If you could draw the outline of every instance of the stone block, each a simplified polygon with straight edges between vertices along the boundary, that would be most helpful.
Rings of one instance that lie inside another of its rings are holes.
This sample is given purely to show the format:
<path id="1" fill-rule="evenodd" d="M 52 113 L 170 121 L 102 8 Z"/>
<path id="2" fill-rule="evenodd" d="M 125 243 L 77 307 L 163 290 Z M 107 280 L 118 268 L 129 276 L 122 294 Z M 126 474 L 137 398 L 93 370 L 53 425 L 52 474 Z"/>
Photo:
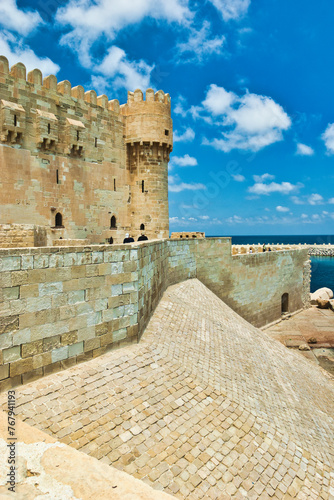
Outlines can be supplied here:
<path id="1" fill-rule="evenodd" d="M 7 333 L 3 334 L 0 334 L 0 349 L 4 349 L 9 348 L 13 346 L 13 338 L 12 333 Z"/>
<path id="2" fill-rule="evenodd" d="M 16 361 L 21 358 L 21 351 L 20 346 L 16 346 L 8 349 L 4 349 L 3 352 L 3 360 L 5 364 L 8 363 L 10 363 Z"/>
<path id="3" fill-rule="evenodd" d="M 38 297 L 39 295 L 39 285 L 37 284 L 34 284 L 30 285 L 22 285 L 20 288 L 20 298 L 22 299 L 30 297 Z"/>
<path id="4" fill-rule="evenodd" d="M 95 338 L 89 339 L 84 342 L 84 352 L 91 351 L 99 348 L 101 344 L 100 337 Z"/>
<path id="5" fill-rule="evenodd" d="M 14 300 L 19 299 L 20 295 L 20 287 L 18 286 L 13 286 L 15 287 L 3 288 L 2 291 L 3 300 Z"/>
<path id="6" fill-rule="evenodd" d="M 92 327 L 83 328 L 78 330 L 78 341 L 85 341 L 87 340 L 95 337 L 95 326 L 90 326 Z"/>
<path id="7" fill-rule="evenodd" d="M 17 315 L 13 315 L 15 316 L 0 317 L 0 335 L 11 332 L 16 331 L 19 327 L 19 316 Z"/>
<path id="8" fill-rule="evenodd" d="M 11 378 L 33 370 L 32 356 L 31 358 L 27 358 L 16 361 L 10 364 L 10 376 Z"/>
<path id="9" fill-rule="evenodd" d="M 61 347 L 61 342 L 60 335 L 57 335 L 57 336 L 46 338 L 43 339 L 43 348 L 44 352 L 48 352 L 58 348 Z"/>
<path id="10" fill-rule="evenodd" d="M 127 332 L 126 328 L 124 328 L 113 332 L 113 340 L 114 342 L 118 342 L 126 338 L 127 336 Z"/>
<path id="11" fill-rule="evenodd" d="M 84 302 L 85 300 L 85 291 L 83 290 L 75 290 L 77 291 L 72 291 L 68 293 L 68 304 L 73 305 L 71 304 L 76 304 L 80 302 Z"/>
<path id="12" fill-rule="evenodd" d="M 103 347 L 107 345 L 112 344 L 114 340 L 113 339 L 113 332 L 110 332 L 100 337 L 101 347 Z"/>
<path id="13" fill-rule="evenodd" d="M 38 354 L 33 357 L 33 369 L 35 369 L 43 367 L 48 365 L 52 363 L 52 361 L 51 352 L 46 352 L 42 354 Z"/>
<path id="14" fill-rule="evenodd" d="M 61 347 L 57 348 L 59 349 L 52 350 L 51 357 L 52 355 L 52 363 L 55 363 L 63 360 L 69 357 L 69 346 L 63 346 Z"/>
<path id="15" fill-rule="evenodd" d="M 123 291 L 122 286 L 123 285 L 118 284 L 116 285 L 112 285 L 111 289 L 111 293 L 112 297 L 118 296 L 122 294 Z"/>
<path id="16" fill-rule="evenodd" d="M 42 367 L 22 374 L 22 383 L 25 384 L 31 382 L 40 378 L 43 377 L 44 371 Z"/>
<path id="17" fill-rule="evenodd" d="M 41 340 L 36 341 L 26 344 L 22 345 L 21 349 L 21 353 L 23 359 L 24 358 L 32 356 L 43 353 L 44 349 L 44 346 L 42 338 Z"/>
<path id="18" fill-rule="evenodd" d="M 77 341 L 78 336 L 78 332 L 76 331 L 72 331 L 61 335 L 61 344 L 62 346 L 66 345 L 70 345 L 76 343 Z"/>
<path id="19" fill-rule="evenodd" d="M 83 353 L 84 351 L 84 341 L 69 345 L 68 352 L 68 356 L 71 357 L 76 356 Z"/>
<path id="20" fill-rule="evenodd" d="M 52 295 L 63 292 L 63 283 L 61 282 L 52 282 L 50 283 L 41 283 L 38 285 L 39 291 L 39 296 L 42 297 L 49 295 Z"/>
<path id="21" fill-rule="evenodd" d="M 22 255 L 21 260 L 21 269 L 24 270 L 33 269 L 34 261 L 34 257 L 31 255 Z"/>
<path id="22" fill-rule="evenodd" d="M 3 380 L 9 377 L 9 364 L 5 365 L 0 366 L 0 380 Z"/>
<path id="23" fill-rule="evenodd" d="M 88 315 L 87 318 L 87 327 L 94 326 L 101 323 L 102 321 L 102 312 L 100 311 Z"/>
<path id="24" fill-rule="evenodd" d="M 0 258 L 0 272 L 8 271 L 12 271 L 21 269 L 21 257 L 17 256 L 10 256 L 8 257 L 4 257 Z"/>
<path id="25" fill-rule="evenodd" d="M 50 365 L 44 366 L 43 373 L 44 371 L 44 376 L 50 375 L 57 372 L 61 371 L 62 368 L 61 363 L 60 361 L 49 364 Z"/>

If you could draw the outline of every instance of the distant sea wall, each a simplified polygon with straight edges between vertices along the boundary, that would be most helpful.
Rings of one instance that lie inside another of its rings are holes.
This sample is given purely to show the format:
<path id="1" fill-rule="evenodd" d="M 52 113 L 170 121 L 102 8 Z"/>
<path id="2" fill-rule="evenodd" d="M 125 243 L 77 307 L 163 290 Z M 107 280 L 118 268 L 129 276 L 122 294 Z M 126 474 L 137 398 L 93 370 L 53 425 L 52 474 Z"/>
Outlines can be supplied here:
<path id="1" fill-rule="evenodd" d="M 0 390 L 4 390 L 68 367 L 139 340 L 164 291 L 168 286 L 190 278 L 197 278 L 246 320 L 257 326 L 262 326 L 280 318 L 282 311 L 282 294 L 289 294 L 289 312 L 308 306 L 310 285 L 309 257 L 307 249 L 237 255 L 232 256 L 230 237 L 199 240 L 161 240 L 125 245 L 0 249 Z"/>
<path id="2" fill-rule="evenodd" d="M 269 248 L 273 251 L 307 249 L 309 256 L 334 256 L 334 245 L 328 244 L 315 244 L 311 245 L 305 244 L 292 245 L 282 244 L 272 244 L 274 245 L 267 244 L 266 247 L 267 251 Z M 232 249 L 232 253 L 236 255 L 241 254 L 250 253 L 250 249 L 254 253 L 263 252 L 263 245 L 247 245 L 233 245 Z"/>

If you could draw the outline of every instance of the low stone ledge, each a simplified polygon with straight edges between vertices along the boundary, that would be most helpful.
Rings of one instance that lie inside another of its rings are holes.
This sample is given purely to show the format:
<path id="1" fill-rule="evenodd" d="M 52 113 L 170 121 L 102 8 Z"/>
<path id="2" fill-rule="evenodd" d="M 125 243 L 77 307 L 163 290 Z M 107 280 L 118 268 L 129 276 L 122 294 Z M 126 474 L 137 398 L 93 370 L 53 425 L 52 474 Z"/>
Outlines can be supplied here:
<path id="1" fill-rule="evenodd" d="M 76 499 L 89 500 L 93 498 L 119 500 L 166 500 L 174 498 L 170 495 L 153 489 L 145 483 L 98 460 L 57 441 L 47 434 L 16 419 L 15 432 L 16 442 L 16 478 L 15 493 L 8 492 L 7 475 L 10 469 L 7 460 L 9 451 L 8 445 L 8 421 L 6 412 L 0 412 L 0 497 L 32 500 L 41 495 L 46 495 L 50 498 Z"/>

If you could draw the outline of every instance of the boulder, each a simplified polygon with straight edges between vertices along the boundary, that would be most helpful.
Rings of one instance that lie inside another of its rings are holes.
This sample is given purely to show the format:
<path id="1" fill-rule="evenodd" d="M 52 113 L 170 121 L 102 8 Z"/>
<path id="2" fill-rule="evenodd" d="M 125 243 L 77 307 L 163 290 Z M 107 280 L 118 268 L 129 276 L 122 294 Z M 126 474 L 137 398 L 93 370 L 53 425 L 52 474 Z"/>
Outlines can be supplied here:
<path id="1" fill-rule="evenodd" d="M 318 308 L 323 309 L 329 308 L 329 302 L 330 302 L 328 298 L 326 299 L 324 299 L 318 298 L 316 302 Z"/>
<path id="2" fill-rule="evenodd" d="M 315 337 L 311 337 L 310 339 L 309 337 L 308 343 L 311 344 L 315 344 L 317 343 L 317 339 Z"/>
<path id="3" fill-rule="evenodd" d="M 306 344 L 302 344 L 299 346 L 299 350 L 304 351 L 309 351 L 311 350 L 309 346 Z"/>
<path id="4" fill-rule="evenodd" d="M 313 293 L 310 294 L 311 303 L 312 305 L 316 305 L 317 303 L 317 299 L 321 299 L 325 300 L 332 299 L 333 297 L 333 292 L 331 289 L 324 287 L 319 289 Z"/>
<path id="5" fill-rule="evenodd" d="M 334 310 L 334 300 L 332 299 L 330 300 L 329 301 L 329 307 L 333 312 Z"/>

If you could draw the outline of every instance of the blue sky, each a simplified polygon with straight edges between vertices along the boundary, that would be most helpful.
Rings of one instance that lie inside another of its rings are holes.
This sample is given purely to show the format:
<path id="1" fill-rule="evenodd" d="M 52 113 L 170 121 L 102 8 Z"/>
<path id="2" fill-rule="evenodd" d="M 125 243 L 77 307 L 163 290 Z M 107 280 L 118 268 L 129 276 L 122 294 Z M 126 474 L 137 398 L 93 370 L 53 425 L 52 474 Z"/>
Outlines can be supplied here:
<path id="1" fill-rule="evenodd" d="M 283 0 L 207 0 L 202 2 L 188 0 L 0 0 L 0 53 L 8 58 L 11 65 L 21 60 L 30 70 L 36 67 L 42 70 L 44 75 L 55 73 L 59 81 L 67 79 L 72 83 L 125 102 L 127 90 L 152 88 L 171 93 L 174 125 L 174 149 L 171 159 L 169 175 L 170 231 L 191 230 L 205 231 L 207 235 L 316 234 L 333 234 L 334 212 L 333 171 L 334 149 L 334 71 L 332 52 L 334 41 L 333 19 L 334 5 L 327 1 Z"/>

